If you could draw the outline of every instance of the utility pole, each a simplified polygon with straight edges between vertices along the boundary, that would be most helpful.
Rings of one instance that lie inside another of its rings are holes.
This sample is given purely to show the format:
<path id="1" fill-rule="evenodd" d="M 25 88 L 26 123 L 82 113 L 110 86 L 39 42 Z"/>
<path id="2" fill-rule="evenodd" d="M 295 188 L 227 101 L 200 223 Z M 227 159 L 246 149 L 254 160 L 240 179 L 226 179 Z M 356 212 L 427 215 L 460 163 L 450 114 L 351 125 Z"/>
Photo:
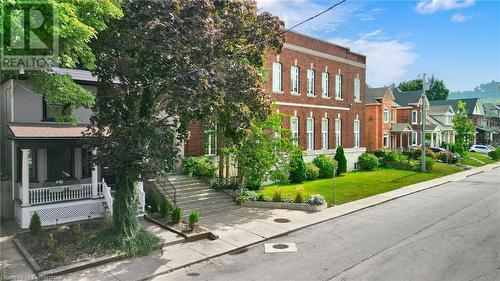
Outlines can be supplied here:
<path id="1" fill-rule="evenodd" d="M 426 79 L 426 74 L 423 74 L 422 80 L 423 88 L 423 92 L 421 96 L 420 102 L 421 112 L 421 146 L 421 172 L 425 172 L 426 170 L 426 156 L 425 135 L 425 123 L 426 111 L 428 106 L 427 102 L 427 98 L 425 92 L 430 89 L 430 81 Z"/>
<path id="2" fill-rule="evenodd" d="M 335 179 L 336 171 L 336 167 L 334 167 L 333 176 L 333 196 L 332 207 L 336 205 L 335 190 Z"/>

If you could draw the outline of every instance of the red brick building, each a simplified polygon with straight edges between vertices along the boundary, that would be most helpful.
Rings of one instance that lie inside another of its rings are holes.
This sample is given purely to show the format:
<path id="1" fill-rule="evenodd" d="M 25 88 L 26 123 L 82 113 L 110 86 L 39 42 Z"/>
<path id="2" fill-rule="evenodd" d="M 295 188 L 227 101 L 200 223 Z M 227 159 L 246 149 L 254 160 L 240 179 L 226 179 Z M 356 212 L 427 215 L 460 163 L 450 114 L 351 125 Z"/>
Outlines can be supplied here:
<path id="1" fill-rule="evenodd" d="M 268 55 L 265 66 L 269 71 L 269 80 L 262 86 L 272 94 L 276 103 L 278 111 L 286 116 L 283 121 L 283 126 L 289 128 L 298 145 L 306 152 L 305 161 L 311 161 L 316 155 L 323 154 L 333 155 L 337 146 L 340 145 L 344 148 L 350 170 L 354 168 L 358 157 L 365 150 L 364 126 L 366 57 L 352 52 L 347 48 L 289 31 L 286 35 L 286 42 L 280 55 Z M 201 124 L 193 124 L 190 129 L 190 139 L 186 142 L 184 151 L 186 156 L 211 155 L 216 154 L 216 141 L 210 131 L 205 131 Z"/>

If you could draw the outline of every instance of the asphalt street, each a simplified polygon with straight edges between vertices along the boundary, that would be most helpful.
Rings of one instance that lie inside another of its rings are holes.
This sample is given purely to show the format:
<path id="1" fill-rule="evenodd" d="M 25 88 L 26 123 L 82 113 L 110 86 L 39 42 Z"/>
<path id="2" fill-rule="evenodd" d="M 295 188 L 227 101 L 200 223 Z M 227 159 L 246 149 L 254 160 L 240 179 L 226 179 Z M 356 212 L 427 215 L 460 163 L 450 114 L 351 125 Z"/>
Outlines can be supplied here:
<path id="1" fill-rule="evenodd" d="M 226 255 L 154 278 L 154 280 L 382 280 L 454 280 L 500 280 L 500 168 L 472 176 L 462 180 L 449 183 L 388 202 L 342 217 L 303 229 L 294 233 L 255 245 L 237 253 Z M 297 252 L 265 253 L 264 243 L 296 243 Z"/>

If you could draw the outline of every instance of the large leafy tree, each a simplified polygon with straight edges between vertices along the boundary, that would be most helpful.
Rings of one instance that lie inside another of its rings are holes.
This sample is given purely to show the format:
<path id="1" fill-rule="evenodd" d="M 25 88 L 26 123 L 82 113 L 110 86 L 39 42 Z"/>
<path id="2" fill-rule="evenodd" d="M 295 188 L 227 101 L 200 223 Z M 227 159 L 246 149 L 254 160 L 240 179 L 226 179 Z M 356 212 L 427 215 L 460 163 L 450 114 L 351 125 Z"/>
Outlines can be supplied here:
<path id="1" fill-rule="evenodd" d="M 431 84 L 430 89 L 426 93 L 428 100 L 446 100 L 448 97 L 449 91 L 442 80 L 436 79 L 433 75 L 430 79 Z M 400 83 L 398 87 L 403 91 L 407 91 L 422 90 L 423 88 L 422 79 L 413 79 L 415 80 L 405 81 Z"/>
<path id="2" fill-rule="evenodd" d="M 458 154 L 464 155 L 471 142 L 475 139 L 475 130 L 473 122 L 469 119 L 468 114 L 466 107 L 466 103 L 462 101 L 458 101 L 457 110 L 453 118 L 453 128 L 455 132 L 455 149 Z"/>
<path id="3" fill-rule="evenodd" d="M 213 1 L 203 0 L 187 1 L 179 0 L 143 2 L 130 0 L 124 2 L 124 17 L 110 24 L 107 30 L 99 34 L 93 45 L 97 55 L 97 67 L 95 72 L 100 78 L 93 120 L 97 127 L 91 132 L 100 150 L 95 160 L 110 166 L 117 173 L 116 196 L 113 215 L 113 230 L 117 238 L 135 238 L 140 229 L 135 216 L 136 206 L 136 196 L 134 182 L 172 168 L 177 153 L 176 143 L 184 140 L 189 122 L 202 121 L 223 127 L 234 142 L 241 142 L 251 130 L 253 120 L 263 120 L 270 114 L 271 102 L 261 86 L 261 70 L 266 50 L 279 51 L 283 42 L 283 24 L 279 19 L 267 13 L 257 14 L 256 3 L 251 1 Z"/>
<path id="4" fill-rule="evenodd" d="M 52 60 L 57 62 L 58 66 L 72 68 L 78 66 L 92 70 L 95 66 L 95 57 L 89 44 L 90 40 L 96 37 L 97 33 L 105 29 L 108 21 L 122 16 L 120 5 L 121 0 L 95 0 L 77 1 L 47 0 L 40 3 L 48 3 L 42 8 L 56 11 L 57 24 L 55 28 L 50 27 L 52 32 L 39 33 L 41 41 L 46 40 L 48 36 L 58 37 L 59 44 L 59 51 L 53 55 Z M 27 77 L 36 91 L 44 96 L 47 102 L 66 105 L 64 112 L 56 117 L 59 121 L 77 122 L 71 112 L 78 107 L 91 107 L 94 102 L 94 95 L 74 82 L 69 75 L 58 75 L 48 70 L 26 70 L 23 75 Z M 3 8 L 2 12 L 6 12 L 10 8 L 22 5 L 27 8 L 40 9 L 40 5 L 35 1 L 9 0 L 0 0 L 0 4 Z M 24 18 L 1 13 L 1 17 L 5 24 L 0 31 L 2 37 L 13 26 L 23 26 L 25 22 L 19 22 Z M 19 71 L 9 70 L 1 70 L 0 75 L 0 81 L 20 76 Z M 4 40 L 0 47 L 6 54 L 11 51 L 11 39 Z M 25 38 L 12 36 L 13 40 L 25 40 Z M 41 28 L 46 29 L 50 28 L 44 23 Z M 29 37 L 29 32 L 24 32 L 25 37 Z"/>

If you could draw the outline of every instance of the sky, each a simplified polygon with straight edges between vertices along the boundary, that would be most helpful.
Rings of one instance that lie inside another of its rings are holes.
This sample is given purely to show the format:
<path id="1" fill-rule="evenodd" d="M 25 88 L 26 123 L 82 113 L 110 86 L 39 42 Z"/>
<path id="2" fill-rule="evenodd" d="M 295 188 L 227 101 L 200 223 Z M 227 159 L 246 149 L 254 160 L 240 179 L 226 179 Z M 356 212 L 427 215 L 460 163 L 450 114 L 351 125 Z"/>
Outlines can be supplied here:
<path id="1" fill-rule="evenodd" d="M 387 85 L 417 78 L 422 73 L 432 74 L 443 81 L 451 91 L 471 90 L 482 83 L 500 80 L 500 0 L 485 1 L 469 0 L 441 0 L 387 1 L 347 0 L 336 8 L 298 27 L 294 31 L 305 34 L 350 48 L 354 52 L 367 56 L 367 83 L 374 87 Z M 340 0 L 257 0 L 260 11 L 267 11 L 280 17 L 288 28 L 322 11 Z"/>

